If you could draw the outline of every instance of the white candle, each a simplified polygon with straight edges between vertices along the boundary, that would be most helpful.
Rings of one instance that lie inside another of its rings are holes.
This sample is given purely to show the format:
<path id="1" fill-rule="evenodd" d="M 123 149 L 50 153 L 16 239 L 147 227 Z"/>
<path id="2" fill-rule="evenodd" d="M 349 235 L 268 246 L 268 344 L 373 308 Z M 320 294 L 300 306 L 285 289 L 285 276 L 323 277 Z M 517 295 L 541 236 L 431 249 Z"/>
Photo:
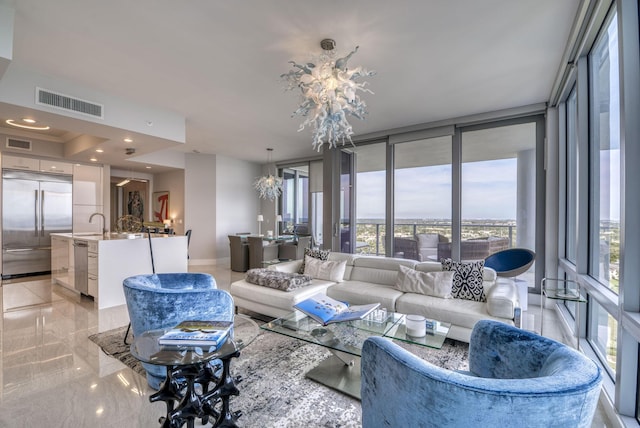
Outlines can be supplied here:
<path id="1" fill-rule="evenodd" d="M 422 337 L 426 335 L 426 317 L 419 315 L 407 315 L 405 320 L 406 332 L 409 335 L 415 337 Z"/>

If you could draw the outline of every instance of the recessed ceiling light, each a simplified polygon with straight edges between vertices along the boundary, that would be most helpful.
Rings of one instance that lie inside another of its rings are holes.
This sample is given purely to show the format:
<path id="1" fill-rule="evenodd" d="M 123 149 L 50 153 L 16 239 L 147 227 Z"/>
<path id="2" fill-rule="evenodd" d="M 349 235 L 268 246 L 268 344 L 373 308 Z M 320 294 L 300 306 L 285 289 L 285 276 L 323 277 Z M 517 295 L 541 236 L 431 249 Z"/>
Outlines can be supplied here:
<path id="1" fill-rule="evenodd" d="M 5 122 L 10 125 L 16 127 L 33 130 L 49 130 L 51 126 L 40 126 L 28 125 L 17 123 L 12 119 L 7 119 Z"/>
<path id="2" fill-rule="evenodd" d="M 152 169 L 152 167 L 150 166 L 146 166 L 146 169 Z"/>
<path id="3" fill-rule="evenodd" d="M 30 118 L 23 118 L 22 121 L 26 123 L 33 124 L 37 123 L 36 122 L 34 119 Z"/>
<path id="4" fill-rule="evenodd" d="M 92 156 L 89 160 L 92 162 L 97 162 L 97 158 L 93 157 Z"/>
<path id="5" fill-rule="evenodd" d="M 94 150 L 98 153 L 103 153 L 104 151 L 104 150 L 99 148 L 99 149 Z"/>
<path id="6" fill-rule="evenodd" d="M 130 138 L 126 138 L 125 137 L 124 142 L 130 143 L 134 141 Z"/>

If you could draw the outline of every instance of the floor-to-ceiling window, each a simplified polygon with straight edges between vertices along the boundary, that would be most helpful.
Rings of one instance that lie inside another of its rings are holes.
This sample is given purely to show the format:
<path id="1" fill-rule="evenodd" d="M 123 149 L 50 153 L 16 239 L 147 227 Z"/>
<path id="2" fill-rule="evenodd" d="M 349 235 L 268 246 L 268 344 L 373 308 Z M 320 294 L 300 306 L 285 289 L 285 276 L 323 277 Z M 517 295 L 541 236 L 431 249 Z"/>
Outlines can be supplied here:
<path id="1" fill-rule="evenodd" d="M 566 163 L 566 193 L 565 244 L 566 258 L 575 265 L 576 261 L 577 227 L 578 227 L 577 188 L 577 180 L 578 176 L 577 165 L 577 112 L 577 92 L 574 85 L 566 102 L 566 151 L 565 155 Z"/>
<path id="2" fill-rule="evenodd" d="M 282 227 L 284 232 L 292 233 L 304 228 L 306 224 L 307 229 L 303 234 L 309 234 L 308 228 L 309 216 L 309 165 L 304 165 L 282 168 L 280 173 L 283 179 L 283 187 L 281 199 L 281 205 Z"/>
<path id="3" fill-rule="evenodd" d="M 535 121 L 526 123 L 462 132 L 461 242 L 461 258 L 485 258 L 491 253 L 512 247 L 519 247 L 535 250 L 536 215 L 536 130 Z M 491 244 L 484 248 L 474 244 L 485 240 Z"/>
<path id="4" fill-rule="evenodd" d="M 605 23 L 589 55 L 590 97 L 590 157 L 589 168 L 591 179 L 589 183 L 589 255 L 588 268 L 589 274 L 614 292 L 618 292 L 618 273 L 620 246 L 620 129 L 619 99 L 620 89 L 619 83 L 617 20 L 616 14 L 612 11 Z M 597 302 L 592 300 L 589 310 L 589 322 L 588 337 L 610 370 L 615 371 L 617 332 L 617 321 Z"/>
<path id="5" fill-rule="evenodd" d="M 356 244 L 353 251 L 359 253 L 381 255 L 385 255 L 385 245 L 384 238 L 386 231 L 386 152 L 387 146 L 386 142 L 361 145 L 355 149 L 356 191 L 355 199 L 356 207 Z"/>
<path id="6" fill-rule="evenodd" d="M 448 136 L 444 136 L 394 144 L 394 211 L 393 256 L 421 260 L 437 260 L 438 235 L 450 240 L 451 236 L 452 208 L 452 138 Z M 416 235 L 425 235 L 422 247 L 420 237 Z"/>
<path id="7" fill-rule="evenodd" d="M 590 207 L 592 244 L 590 248 L 591 261 L 589 270 L 591 275 L 614 291 L 618 292 L 618 274 L 620 243 L 620 132 L 619 73 L 617 23 L 616 15 L 612 13 L 589 56 L 589 66 L 592 85 L 591 92 L 591 161 L 590 170 L 594 178 L 592 182 Z"/>
<path id="8" fill-rule="evenodd" d="M 638 145 L 640 106 L 640 50 L 637 0 L 598 1 L 593 14 L 584 19 L 585 32 L 572 47 L 576 53 L 565 73 L 567 79 L 564 87 L 559 88 L 560 129 L 566 131 L 559 133 L 560 182 L 564 184 L 560 193 L 560 223 L 558 275 L 576 281 L 588 302 L 579 306 L 561 305 L 558 312 L 570 328 L 579 331 L 581 349 L 600 364 L 605 373 L 604 389 L 620 414 L 640 421 L 639 355 L 640 329 L 640 269 L 638 262 L 640 251 L 639 222 L 637 214 L 640 198 L 637 186 L 640 176 L 637 166 L 640 162 Z M 573 316 L 579 310 L 580 318 Z M 582 325 L 575 325 L 578 318 Z"/>

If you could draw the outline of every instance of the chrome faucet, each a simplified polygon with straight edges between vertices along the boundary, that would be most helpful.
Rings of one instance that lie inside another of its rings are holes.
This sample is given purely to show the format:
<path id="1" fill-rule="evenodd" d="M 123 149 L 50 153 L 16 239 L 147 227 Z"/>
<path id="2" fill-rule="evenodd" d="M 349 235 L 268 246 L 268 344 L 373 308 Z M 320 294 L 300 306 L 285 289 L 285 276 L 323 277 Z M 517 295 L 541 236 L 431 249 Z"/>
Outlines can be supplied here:
<path id="1" fill-rule="evenodd" d="M 105 227 L 105 215 L 99 212 L 94 212 L 96 213 L 91 214 L 89 219 L 89 223 L 93 223 L 92 222 L 93 217 L 97 215 L 102 217 L 102 231 L 103 237 L 107 232 L 107 231 Z"/>

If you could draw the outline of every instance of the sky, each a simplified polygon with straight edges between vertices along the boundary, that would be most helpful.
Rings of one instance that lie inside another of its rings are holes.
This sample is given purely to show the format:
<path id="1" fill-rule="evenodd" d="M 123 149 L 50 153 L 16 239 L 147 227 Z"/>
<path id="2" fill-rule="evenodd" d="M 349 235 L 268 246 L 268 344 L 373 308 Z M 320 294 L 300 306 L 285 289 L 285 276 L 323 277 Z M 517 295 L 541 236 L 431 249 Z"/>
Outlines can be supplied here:
<path id="1" fill-rule="evenodd" d="M 509 159 L 463 163 L 463 191 L 462 202 L 463 218 L 468 219 L 516 220 L 517 168 L 516 158 Z M 451 219 L 451 164 L 425 167 L 397 169 L 395 175 L 395 205 L 396 219 Z M 385 171 L 375 171 L 357 174 L 357 213 L 359 218 L 384 218 L 385 206 L 385 194 L 379 190 L 385 188 Z"/>

